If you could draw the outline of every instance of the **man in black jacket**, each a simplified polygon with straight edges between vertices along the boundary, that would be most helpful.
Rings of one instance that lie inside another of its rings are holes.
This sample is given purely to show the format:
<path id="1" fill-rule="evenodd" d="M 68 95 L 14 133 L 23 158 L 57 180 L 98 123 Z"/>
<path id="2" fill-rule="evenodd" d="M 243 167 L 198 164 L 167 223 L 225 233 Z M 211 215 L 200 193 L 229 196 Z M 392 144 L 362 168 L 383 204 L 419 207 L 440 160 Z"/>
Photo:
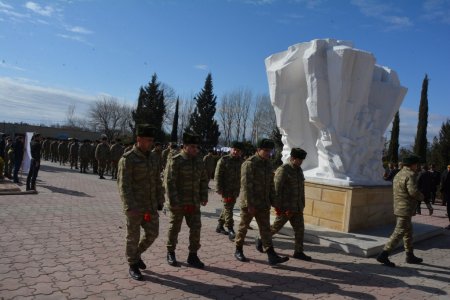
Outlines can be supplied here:
<path id="1" fill-rule="evenodd" d="M 40 166 L 41 148 L 41 139 L 42 139 L 40 134 L 34 134 L 33 140 L 31 141 L 30 145 L 31 159 L 29 171 L 27 178 L 26 186 L 26 190 L 36 190 L 36 180 Z"/>

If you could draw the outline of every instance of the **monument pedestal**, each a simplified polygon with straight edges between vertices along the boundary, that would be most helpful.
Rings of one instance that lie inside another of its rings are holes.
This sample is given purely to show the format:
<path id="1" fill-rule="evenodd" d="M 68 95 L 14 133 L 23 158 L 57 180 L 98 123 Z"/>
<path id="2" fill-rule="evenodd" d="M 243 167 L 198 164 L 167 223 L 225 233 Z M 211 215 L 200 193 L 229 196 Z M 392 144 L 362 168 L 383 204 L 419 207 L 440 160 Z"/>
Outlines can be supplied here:
<path id="1" fill-rule="evenodd" d="M 393 213 L 393 201 L 392 186 L 337 186 L 326 184 L 305 181 L 305 192 L 306 200 L 304 212 L 304 217 L 305 223 L 344 232 L 353 232 L 364 229 L 368 229 L 395 223 L 395 217 Z"/>

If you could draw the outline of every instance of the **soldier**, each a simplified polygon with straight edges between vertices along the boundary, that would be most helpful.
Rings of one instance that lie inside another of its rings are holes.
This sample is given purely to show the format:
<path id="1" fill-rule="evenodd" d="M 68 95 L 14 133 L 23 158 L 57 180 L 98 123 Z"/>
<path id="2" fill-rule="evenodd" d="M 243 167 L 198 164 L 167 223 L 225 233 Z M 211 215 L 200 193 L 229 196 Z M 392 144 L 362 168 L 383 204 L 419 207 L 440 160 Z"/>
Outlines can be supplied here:
<path id="1" fill-rule="evenodd" d="M 11 173 L 12 175 L 12 168 L 14 159 L 13 158 L 13 152 L 12 141 L 11 137 L 7 137 L 6 139 L 5 152 L 5 162 L 4 173 L 5 177 L 9 178 L 10 179 L 12 178 Z"/>
<path id="2" fill-rule="evenodd" d="M 100 179 L 105 179 L 104 175 L 106 166 L 106 162 L 108 161 L 110 154 L 107 138 L 104 134 L 101 139 L 101 143 L 97 145 L 95 152 L 95 157 L 98 162 L 98 174 Z"/>
<path id="3" fill-rule="evenodd" d="M 167 251 L 167 260 L 169 265 L 174 266 L 178 265 L 175 254 L 178 236 L 184 217 L 190 230 L 189 235 L 189 255 L 187 261 L 189 265 L 198 268 L 204 268 L 204 264 L 200 260 L 197 253 L 200 247 L 201 218 L 200 205 L 205 206 L 208 201 L 208 179 L 203 161 L 198 155 L 199 152 L 198 145 L 201 139 L 199 135 L 183 133 L 183 146 L 182 151 L 167 162 L 164 178 L 164 184 L 166 193 L 168 208 L 170 212 L 170 223 L 168 232 Z"/>
<path id="4" fill-rule="evenodd" d="M 15 142 L 13 146 L 14 150 L 14 161 L 13 182 L 15 183 L 19 183 L 19 179 L 18 174 L 22 164 L 24 152 L 24 140 L 23 136 L 19 135 L 18 134 L 15 138 Z"/>
<path id="5" fill-rule="evenodd" d="M 447 216 L 450 223 L 450 163 L 448 166 L 447 164 L 447 169 L 443 171 L 441 176 L 440 191 L 442 195 L 442 205 L 446 205 L 447 211 Z M 446 228 L 446 229 L 450 229 L 450 225 L 449 224 Z"/>
<path id="6" fill-rule="evenodd" d="M 47 161 L 48 161 L 49 157 L 50 145 L 51 139 L 48 137 L 47 137 L 43 140 L 42 145 L 42 151 L 43 159 Z"/>
<path id="7" fill-rule="evenodd" d="M 228 235 L 231 240 L 235 238 L 233 212 L 237 197 L 239 196 L 240 187 L 241 167 L 243 160 L 241 156 L 244 148 L 244 144 L 236 141 L 232 143 L 230 154 L 222 157 L 218 162 L 215 172 L 215 176 L 217 193 L 222 196 L 223 206 L 222 211 L 219 218 L 216 230 L 217 233 Z M 224 224 L 228 228 L 227 232 L 224 228 Z"/>
<path id="8" fill-rule="evenodd" d="M 90 158 L 91 148 L 90 141 L 86 139 L 85 139 L 79 149 L 80 170 L 80 173 L 87 173 L 87 170 Z"/>
<path id="9" fill-rule="evenodd" d="M 79 149 L 79 145 L 78 140 L 79 139 L 75 138 L 69 149 L 69 153 L 70 165 L 71 168 L 78 169 L 78 163 Z"/>
<path id="10" fill-rule="evenodd" d="M 111 147 L 110 149 L 111 165 L 111 179 L 117 179 L 118 163 L 124 152 L 124 148 L 121 144 L 121 139 L 116 137 L 115 142 Z"/>
<path id="11" fill-rule="evenodd" d="M 172 157 L 178 154 L 179 152 L 178 145 L 173 143 L 170 145 L 170 149 L 165 161 L 163 161 L 164 167 L 164 168 L 166 167 L 168 162 L 172 159 Z"/>
<path id="12" fill-rule="evenodd" d="M 417 186 L 417 173 L 419 157 L 413 154 L 409 155 L 405 155 L 402 160 L 403 164 L 403 167 L 394 178 L 393 183 L 394 213 L 396 217 L 396 227 L 389 240 L 385 245 L 383 250 L 376 258 L 378 262 L 390 267 L 395 267 L 395 264 L 390 261 L 388 257 L 391 251 L 395 248 L 399 241 L 403 238 L 404 247 L 406 252 L 406 263 L 418 264 L 424 260 L 415 256 L 413 252 L 413 231 L 411 219 L 415 213 L 418 203 L 423 200 L 423 196 Z"/>
<path id="13" fill-rule="evenodd" d="M 305 205 L 305 193 L 304 182 L 305 180 L 301 166 L 307 154 L 302 148 L 292 148 L 291 150 L 289 162 L 277 168 L 274 179 L 275 189 L 275 200 L 274 205 L 276 213 L 276 218 L 271 228 L 271 232 L 272 236 L 280 231 L 286 222 L 289 221 L 295 233 L 295 248 L 293 258 L 300 259 L 307 261 L 311 261 L 311 257 L 304 254 L 303 242 L 304 236 L 304 221 L 303 212 Z M 257 250 L 263 252 L 262 242 L 261 239 L 257 239 Z"/>
<path id="14" fill-rule="evenodd" d="M 95 159 L 95 154 L 97 146 L 98 146 L 99 142 L 98 140 L 94 140 L 91 144 L 91 157 L 90 159 L 94 174 L 98 174 L 98 162 L 96 158 Z M 132 146 L 130 149 L 131 150 Z M 127 152 L 126 150 L 125 152 Z"/>
<path id="15" fill-rule="evenodd" d="M 32 142 L 31 140 L 30 147 L 31 158 L 29 172 L 27 178 L 26 186 L 26 190 L 36 190 L 36 180 L 39 170 L 40 166 L 41 152 L 41 135 L 37 133 L 36 135 L 35 133 Z"/>
<path id="16" fill-rule="evenodd" d="M 434 210 L 430 202 L 431 202 L 431 191 L 433 183 L 433 179 L 431 174 L 428 170 L 428 167 L 424 164 L 421 169 L 421 171 L 418 175 L 417 180 L 417 185 L 419 190 L 422 194 L 424 197 L 424 201 L 429 211 L 429 215 L 432 215 Z M 417 206 L 416 212 L 417 214 L 421 214 L 421 201 Z"/>
<path id="17" fill-rule="evenodd" d="M 159 235 L 159 219 L 158 210 L 162 210 L 164 202 L 160 172 L 159 160 L 150 151 L 153 141 L 155 129 L 149 125 L 145 124 L 141 124 L 136 127 L 137 142 L 131 150 L 125 153 L 119 162 L 118 171 L 118 184 L 120 195 L 122 200 L 127 223 L 127 232 L 126 255 L 129 265 L 129 273 L 132 278 L 136 280 L 144 280 L 140 270 L 147 268 L 141 257 L 142 253 L 148 249 Z M 140 237 L 140 226 L 144 231 L 144 235 L 142 239 Z"/>
<path id="18" fill-rule="evenodd" d="M 430 164 L 430 169 L 429 171 L 431 175 L 432 179 L 431 198 L 431 203 L 434 204 L 435 204 L 436 195 L 437 189 L 437 187 L 440 183 L 440 172 L 435 169 L 435 164 Z"/>
<path id="19" fill-rule="evenodd" d="M 162 144 L 159 142 L 155 142 L 154 148 L 153 148 L 152 152 L 157 156 L 160 161 L 161 168 L 162 166 Z M 162 172 L 162 169 L 161 170 Z"/>
<path id="20" fill-rule="evenodd" d="M 51 160 L 51 162 L 57 162 L 58 160 L 58 141 L 59 140 L 55 139 L 51 142 L 50 146 Z"/>
<path id="21" fill-rule="evenodd" d="M 256 154 L 247 159 L 243 164 L 241 170 L 241 188 L 240 192 L 241 208 L 240 216 L 241 218 L 237 235 L 235 241 L 236 247 L 235 256 L 239 261 L 246 262 L 248 261 L 243 252 L 243 247 L 248 228 L 253 217 L 255 217 L 259 230 L 262 241 L 263 249 L 267 252 L 269 264 L 272 265 L 288 261 L 289 257 L 280 257 L 275 253 L 272 242 L 272 237 L 270 229 L 270 209 L 275 197 L 275 193 L 273 177 L 273 167 L 269 157 L 274 147 L 274 142 L 269 139 L 263 139 L 258 142 Z"/>

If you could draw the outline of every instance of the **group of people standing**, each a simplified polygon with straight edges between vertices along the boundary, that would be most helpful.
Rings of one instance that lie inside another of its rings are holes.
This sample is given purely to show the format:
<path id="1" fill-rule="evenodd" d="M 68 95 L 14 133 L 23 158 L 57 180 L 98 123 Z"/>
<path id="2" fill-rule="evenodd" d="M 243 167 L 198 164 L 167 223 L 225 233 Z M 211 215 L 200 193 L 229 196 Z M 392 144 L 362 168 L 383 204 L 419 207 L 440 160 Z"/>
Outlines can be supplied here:
<path id="1" fill-rule="evenodd" d="M 0 136 L 0 179 L 3 179 L 5 177 L 14 181 L 14 183 L 19 183 L 19 177 L 18 175 L 22 165 L 24 153 L 24 142 L 25 138 L 24 135 L 15 135 L 14 138 L 8 135 L 1 133 Z"/>
<path id="2" fill-rule="evenodd" d="M 196 268 L 204 268 L 204 264 L 197 255 L 201 245 L 201 214 L 200 207 L 208 204 L 208 186 L 209 178 L 205 162 L 199 153 L 200 136 L 190 133 L 183 133 L 183 144 L 179 152 L 175 153 L 165 161 L 150 150 L 154 141 L 154 128 L 149 125 L 141 124 L 136 127 L 137 140 L 131 151 L 125 152 L 119 162 L 118 186 L 123 205 L 127 226 L 126 253 L 131 279 L 143 280 L 140 270 L 147 268 L 140 255 L 149 248 L 159 234 L 159 212 L 164 208 L 169 212 L 169 227 L 166 245 L 167 249 L 167 263 L 174 267 L 179 265 L 176 254 L 179 233 L 184 219 L 189 229 L 189 252 L 187 263 Z M 218 221 L 217 232 L 228 236 L 235 244 L 235 259 L 244 262 L 248 261 L 243 252 L 244 241 L 251 221 L 255 217 L 259 230 L 256 246 L 259 251 L 267 253 L 269 265 L 273 265 L 285 262 L 290 258 L 280 256 L 275 252 L 271 238 L 287 221 L 291 222 L 295 232 L 295 249 L 293 257 L 305 260 L 312 260 L 303 251 L 303 239 L 304 231 L 303 210 L 305 202 L 304 187 L 304 178 L 301 165 L 306 156 L 306 152 L 299 148 L 293 149 L 289 162 L 276 170 L 274 179 L 274 169 L 269 156 L 274 148 L 274 142 L 268 139 L 264 139 L 258 142 L 256 153 L 245 160 L 242 157 L 244 145 L 238 142 L 232 142 L 230 153 L 220 158 L 215 169 L 216 188 L 222 199 L 223 209 Z M 240 202 L 241 220 L 236 233 L 233 228 L 233 208 L 239 196 Z M 270 208 L 274 206 L 277 216 L 274 224 L 270 224 Z M 141 226 L 144 231 L 142 239 L 140 233 Z M 161 172 L 164 168 L 163 175 L 161 181 Z"/>

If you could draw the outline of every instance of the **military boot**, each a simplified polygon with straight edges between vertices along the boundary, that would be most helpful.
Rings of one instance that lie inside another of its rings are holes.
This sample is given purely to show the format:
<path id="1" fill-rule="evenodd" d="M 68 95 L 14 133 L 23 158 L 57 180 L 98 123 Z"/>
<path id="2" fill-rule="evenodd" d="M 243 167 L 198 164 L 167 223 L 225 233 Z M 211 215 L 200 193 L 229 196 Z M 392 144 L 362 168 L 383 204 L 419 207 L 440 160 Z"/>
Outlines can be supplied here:
<path id="1" fill-rule="evenodd" d="M 395 267 L 395 264 L 390 261 L 388 257 L 389 255 L 390 254 L 386 251 L 382 251 L 376 258 L 377 261 L 387 266 L 391 267 Z"/>
<path id="2" fill-rule="evenodd" d="M 144 263 L 142 259 L 139 259 L 138 263 L 137 264 L 138 268 L 141 269 L 146 269 L 147 267 L 145 263 Z"/>
<path id="3" fill-rule="evenodd" d="M 201 262 L 197 254 L 198 253 L 189 253 L 189 255 L 187 261 L 188 264 L 196 268 L 203 269 L 205 265 L 203 264 L 205 263 Z"/>
<path id="4" fill-rule="evenodd" d="M 233 227 L 228 227 L 228 236 L 230 240 L 234 240 L 234 239 L 236 235 L 234 230 Z"/>
<path id="5" fill-rule="evenodd" d="M 234 255 L 236 259 L 242 262 L 248 262 L 248 260 L 245 256 L 243 252 L 243 248 L 241 247 L 236 247 L 236 250 Z"/>
<path id="6" fill-rule="evenodd" d="M 306 261 L 311 261 L 312 259 L 311 257 L 306 255 L 305 253 L 304 255 L 304 252 L 295 251 L 293 255 L 294 258 Z"/>
<path id="7" fill-rule="evenodd" d="M 134 265 L 130 265 L 129 271 L 129 275 L 135 280 L 142 281 L 143 279 L 143 277 L 139 269 L 138 264 L 132 264 Z"/>
<path id="8" fill-rule="evenodd" d="M 255 244 L 256 250 L 260 252 L 260 253 L 264 253 L 262 242 L 261 238 L 258 235 L 255 239 Z"/>
<path id="9" fill-rule="evenodd" d="M 173 251 L 171 251 L 167 253 L 167 260 L 168 264 L 175 267 L 178 266 L 178 263 L 176 259 L 175 252 Z"/>
<path id="10" fill-rule="evenodd" d="M 270 265 L 277 265 L 275 264 L 283 263 L 289 260 L 289 257 L 282 257 L 277 255 L 273 247 L 270 247 L 267 251 L 268 257 L 268 261 Z"/>
<path id="11" fill-rule="evenodd" d="M 426 205 L 429 211 L 429 215 L 431 216 L 432 215 L 434 210 L 430 202 L 429 202 L 427 203 L 426 204 Z"/>
<path id="12" fill-rule="evenodd" d="M 219 224 L 218 224 L 216 228 L 216 232 L 221 234 L 228 235 L 228 232 L 224 229 L 223 225 Z"/>
<path id="13" fill-rule="evenodd" d="M 423 259 L 416 257 L 412 251 L 411 252 L 407 252 L 406 255 L 406 262 L 412 264 L 419 264 L 423 262 Z"/>

